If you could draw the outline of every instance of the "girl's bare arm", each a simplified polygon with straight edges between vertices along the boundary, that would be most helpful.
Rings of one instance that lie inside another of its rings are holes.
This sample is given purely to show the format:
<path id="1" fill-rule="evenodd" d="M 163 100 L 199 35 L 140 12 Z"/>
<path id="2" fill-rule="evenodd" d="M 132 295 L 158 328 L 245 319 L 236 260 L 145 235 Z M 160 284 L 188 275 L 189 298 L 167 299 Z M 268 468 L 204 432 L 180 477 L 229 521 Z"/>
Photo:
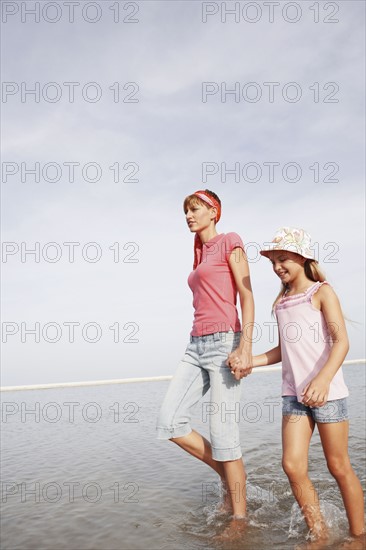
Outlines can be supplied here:
<path id="1" fill-rule="evenodd" d="M 281 361 L 281 352 L 280 345 L 262 354 L 253 357 L 253 368 L 271 365 L 277 363 Z"/>
<path id="2" fill-rule="evenodd" d="M 321 310 L 327 325 L 329 334 L 332 344 L 331 350 L 327 361 L 321 370 L 305 387 L 302 392 L 303 398 L 303 403 L 309 406 L 323 406 L 327 401 L 331 381 L 342 364 L 346 356 L 349 349 L 348 337 L 344 319 L 338 298 L 333 289 L 327 285 L 323 285 L 318 291 L 314 297 L 313 302 L 314 307 L 318 306 Z"/>

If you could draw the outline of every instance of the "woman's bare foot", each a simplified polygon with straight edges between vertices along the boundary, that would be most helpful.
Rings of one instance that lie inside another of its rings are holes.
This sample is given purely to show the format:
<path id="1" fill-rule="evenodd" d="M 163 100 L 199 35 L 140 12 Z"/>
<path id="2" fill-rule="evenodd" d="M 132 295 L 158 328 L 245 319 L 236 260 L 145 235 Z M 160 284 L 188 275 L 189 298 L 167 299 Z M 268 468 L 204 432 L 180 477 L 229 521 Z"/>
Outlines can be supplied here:
<path id="1" fill-rule="evenodd" d="M 235 540 L 243 536 L 247 528 L 247 524 L 246 517 L 239 517 L 233 516 L 229 524 L 222 533 L 213 537 L 215 541 L 220 541 Z"/>
<path id="2" fill-rule="evenodd" d="M 319 540 L 311 541 L 295 546 L 295 550 L 320 550 L 324 549 L 327 545 L 329 541 L 328 539 L 322 539 L 324 540 Z"/>

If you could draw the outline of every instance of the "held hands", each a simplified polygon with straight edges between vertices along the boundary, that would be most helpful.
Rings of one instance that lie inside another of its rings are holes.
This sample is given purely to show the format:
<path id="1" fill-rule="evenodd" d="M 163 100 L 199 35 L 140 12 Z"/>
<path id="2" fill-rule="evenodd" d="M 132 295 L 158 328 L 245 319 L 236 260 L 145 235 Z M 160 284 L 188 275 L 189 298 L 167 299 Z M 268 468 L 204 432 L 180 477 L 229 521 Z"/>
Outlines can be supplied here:
<path id="1" fill-rule="evenodd" d="M 229 367 L 232 373 L 236 380 L 240 380 L 242 378 L 247 376 L 252 372 L 253 364 L 252 355 L 244 350 L 240 352 L 239 348 L 229 354 L 228 358 L 226 361 L 227 366 Z"/>
<path id="2" fill-rule="evenodd" d="M 325 405 L 327 401 L 329 392 L 330 382 L 318 375 L 311 380 L 311 382 L 306 385 L 301 394 L 303 397 L 302 403 L 307 406 L 314 407 L 320 407 Z"/>

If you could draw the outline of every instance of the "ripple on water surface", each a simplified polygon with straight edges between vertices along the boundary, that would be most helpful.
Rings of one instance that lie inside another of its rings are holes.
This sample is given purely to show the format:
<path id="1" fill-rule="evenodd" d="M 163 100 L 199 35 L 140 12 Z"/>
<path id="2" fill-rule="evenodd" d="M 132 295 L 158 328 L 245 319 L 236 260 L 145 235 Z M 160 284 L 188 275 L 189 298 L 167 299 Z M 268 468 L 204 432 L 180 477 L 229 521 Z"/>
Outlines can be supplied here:
<path id="1" fill-rule="evenodd" d="M 248 478 L 248 524 L 238 540 L 214 539 L 229 525 L 230 517 L 219 512 L 220 488 L 215 473 L 170 442 L 155 440 L 155 421 L 159 407 L 168 386 L 167 382 L 56 389 L 44 391 L 12 392 L 3 395 L 3 401 L 32 409 L 38 402 L 42 411 L 48 403 L 58 403 L 63 413 L 58 421 L 52 422 L 43 414 L 37 422 L 31 414 L 22 419 L 20 414 L 9 415 L 2 425 L 2 547 L 7 550 L 141 550 L 147 548 L 154 550 L 206 549 L 243 550 L 292 549 L 307 537 L 307 529 L 281 467 L 281 446 L 280 377 L 278 372 L 248 377 L 244 387 L 240 420 L 241 442 Z M 310 450 L 310 475 L 319 493 L 325 519 L 332 533 L 329 548 L 337 548 L 337 542 L 347 538 L 348 524 L 339 492 L 326 467 L 318 435 L 315 431 Z M 364 399 L 364 365 L 344 368 L 344 374 L 351 393 L 350 406 L 350 449 L 352 465 L 365 484 Z M 208 426 L 198 405 L 192 420 L 194 427 L 208 436 Z M 98 420 L 83 417 L 81 410 L 89 403 L 97 403 L 102 414 Z M 68 417 L 66 403 L 78 403 L 73 420 Z"/>

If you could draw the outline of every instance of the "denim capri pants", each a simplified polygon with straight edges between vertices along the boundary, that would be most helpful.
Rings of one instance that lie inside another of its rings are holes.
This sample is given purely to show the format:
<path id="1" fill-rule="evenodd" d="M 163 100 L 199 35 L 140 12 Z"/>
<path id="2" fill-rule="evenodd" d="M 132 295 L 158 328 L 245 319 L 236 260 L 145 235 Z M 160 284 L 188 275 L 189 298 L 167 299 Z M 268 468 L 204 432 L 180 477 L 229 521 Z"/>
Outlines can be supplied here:
<path id="1" fill-rule="evenodd" d="M 240 406 L 241 390 L 240 380 L 236 380 L 225 362 L 229 354 L 239 346 L 241 332 L 227 331 L 201 336 L 190 336 L 190 342 L 171 382 L 162 404 L 157 421 L 157 438 L 164 440 L 181 437 L 189 434 L 192 430 L 190 423 L 192 411 L 199 401 L 210 388 L 211 392 L 209 403 L 204 404 L 208 412 L 211 445 L 213 458 L 218 461 L 227 461 L 239 459 L 242 455 L 239 437 L 239 416 L 236 412 Z"/>

